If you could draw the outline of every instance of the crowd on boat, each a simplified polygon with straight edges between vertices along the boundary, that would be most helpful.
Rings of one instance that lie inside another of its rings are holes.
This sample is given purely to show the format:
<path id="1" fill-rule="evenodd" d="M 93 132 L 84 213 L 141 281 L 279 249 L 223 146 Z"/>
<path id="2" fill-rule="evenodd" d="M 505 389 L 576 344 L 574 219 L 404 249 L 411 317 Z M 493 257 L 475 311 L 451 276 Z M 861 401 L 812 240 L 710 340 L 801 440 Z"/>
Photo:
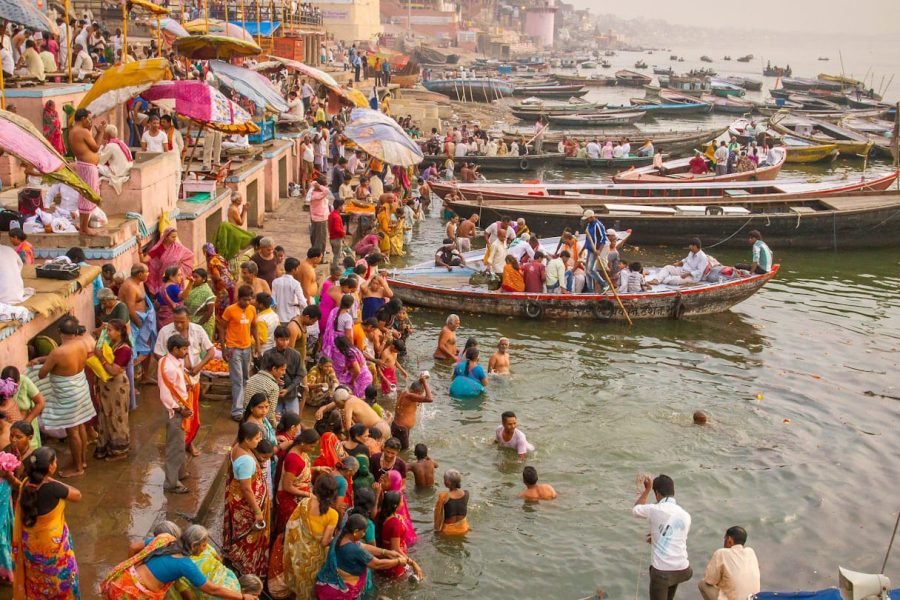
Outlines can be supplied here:
<path id="1" fill-rule="evenodd" d="M 595 137 L 589 141 L 581 141 L 571 136 L 564 136 L 558 144 L 558 150 L 567 157 L 571 157 L 594 160 L 599 159 L 607 160 L 625 158 L 633 156 L 651 158 L 657 155 L 652 139 L 648 139 L 633 153 L 630 139 L 626 137 L 614 139 L 603 139 Z M 660 164 L 663 159 L 660 155 Z"/>

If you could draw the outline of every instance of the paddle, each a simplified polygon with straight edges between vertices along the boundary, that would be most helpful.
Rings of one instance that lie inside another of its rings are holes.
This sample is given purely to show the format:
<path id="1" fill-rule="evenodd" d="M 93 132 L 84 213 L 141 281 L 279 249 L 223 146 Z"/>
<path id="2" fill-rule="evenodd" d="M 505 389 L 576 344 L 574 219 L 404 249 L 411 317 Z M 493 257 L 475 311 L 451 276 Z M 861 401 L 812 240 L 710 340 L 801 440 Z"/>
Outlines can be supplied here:
<path id="1" fill-rule="evenodd" d="M 627 321 L 630 326 L 634 325 L 618 294 L 609 277 L 606 267 L 600 257 L 592 238 L 586 230 L 586 239 L 597 258 L 597 261 L 601 268 L 604 277 L 611 289 L 615 298 Z"/>

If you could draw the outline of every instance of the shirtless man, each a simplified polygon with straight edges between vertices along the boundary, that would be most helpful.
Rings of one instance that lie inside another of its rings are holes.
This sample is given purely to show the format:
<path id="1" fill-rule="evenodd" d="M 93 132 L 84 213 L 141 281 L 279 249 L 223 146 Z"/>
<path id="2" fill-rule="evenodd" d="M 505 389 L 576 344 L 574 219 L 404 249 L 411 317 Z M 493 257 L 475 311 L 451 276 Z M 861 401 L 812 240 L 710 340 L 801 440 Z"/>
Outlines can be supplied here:
<path id="1" fill-rule="evenodd" d="M 416 462 L 409 465 L 409 470 L 414 474 L 415 486 L 418 488 L 434 488 L 434 473 L 439 464 L 428 455 L 428 449 L 426 445 L 422 443 L 418 443 L 415 447 L 414 452 L 416 458 Z"/>
<path id="2" fill-rule="evenodd" d="M 72 460 L 71 471 L 59 471 L 59 477 L 71 477 L 83 475 L 87 464 L 88 433 L 86 424 L 97 415 L 91 401 L 90 390 L 84 371 L 87 359 L 94 351 L 95 341 L 73 316 L 66 316 L 61 321 L 59 327 L 62 343 L 45 358 L 39 372 L 39 377 L 44 380 L 49 374 L 52 396 L 46 404 L 42 416 L 43 423 L 48 427 L 65 429 Z"/>
<path id="3" fill-rule="evenodd" d="M 456 360 L 459 352 L 456 342 L 456 332 L 460 325 L 460 320 L 459 316 L 455 314 L 451 314 L 447 319 L 445 325 L 441 330 L 437 346 L 433 356 L 436 360 Z"/>
<path id="4" fill-rule="evenodd" d="M 322 249 L 314 246 L 307 251 L 307 258 L 300 263 L 298 277 L 308 304 L 312 305 L 314 298 L 318 292 L 318 286 L 316 272 L 316 268 L 322 261 Z M 322 316 L 327 318 L 327 314 Z"/>
<path id="5" fill-rule="evenodd" d="M 271 295 L 271 289 L 268 283 L 263 279 L 258 276 L 258 265 L 254 262 L 250 261 L 246 261 L 240 264 L 240 275 L 242 285 L 248 285 L 253 289 L 254 295 L 261 293 L 265 293 Z"/>
<path id="6" fill-rule="evenodd" d="M 471 250 L 471 241 L 476 233 L 476 226 L 479 220 L 479 214 L 472 214 L 469 218 L 462 221 L 457 228 L 456 233 L 456 240 L 459 251 L 464 253 Z"/>
<path id="7" fill-rule="evenodd" d="M 68 134 L 69 146 L 76 159 L 74 169 L 77 175 L 95 192 L 99 195 L 100 187 L 100 177 L 98 168 L 100 147 L 104 142 L 103 138 L 106 122 L 101 120 L 94 128 L 91 112 L 82 108 L 75 112 L 73 125 L 70 129 Z M 90 216 L 97 205 L 83 196 L 79 196 L 78 208 L 79 212 L 79 230 L 86 235 L 96 235 L 100 232 L 89 228 Z M 94 138 L 94 129 L 98 134 L 98 139 Z"/>
<path id="8" fill-rule="evenodd" d="M 510 364 L 508 351 L 509 345 L 509 340 L 505 337 L 501 337 L 498 343 L 497 350 L 491 357 L 488 364 L 488 373 L 499 374 L 510 374 Z"/>
<path id="9" fill-rule="evenodd" d="M 155 345 L 156 333 L 156 317 L 154 312 L 148 312 L 147 296 L 144 285 L 149 275 L 149 268 L 140 262 L 132 266 L 129 278 L 124 281 L 120 287 L 118 297 L 128 308 L 133 331 L 137 332 L 134 350 L 136 355 L 135 362 L 135 368 L 152 357 L 152 352 Z M 143 370 L 142 383 L 155 383 L 150 377 L 151 370 L 148 363 Z"/>
<path id="10" fill-rule="evenodd" d="M 432 392 L 428 384 L 428 372 L 423 372 L 418 379 L 410 384 L 407 390 L 402 391 L 397 397 L 394 420 L 391 425 L 391 435 L 400 440 L 402 450 L 409 449 L 409 435 L 416 423 L 418 403 L 429 403 L 433 402 Z M 416 450 L 418 451 L 418 444 Z"/>
<path id="11" fill-rule="evenodd" d="M 446 232 L 445 237 L 450 239 L 451 241 L 455 241 L 457 237 L 457 229 L 460 222 L 459 215 L 453 214 L 446 226 Z"/>
<path id="12" fill-rule="evenodd" d="M 376 428 L 380 430 L 384 438 L 390 437 L 390 426 L 388 422 L 380 417 L 371 406 L 362 399 L 354 396 L 346 388 L 342 387 L 336 390 L 334 394 L 334 402 L 319 409 L 316 414 L 322 413 L 323 415 L 333 408 L 342 410 L 344 431 L 348 431 L 351 426 L 356 423 L 361 423 L 370 429 Z"/>
<path id="13" fill-rule="evenodd" d="M 248 211 L 248 204 L 243 202 L 242 196 L 238 192 L 233 192 L 231 205 L 229 206 L 228 213 L 228 219 L 231 224 L 240 227 L 246 227 L 246 219 Z"/>
<path id="14" fill-rule="evenodd" d="M 557 495 L 556 491 L 550 484 L 538 484 L 538 474 L 535 468 L 531 466 L 526 466 L 523 470 L 523 479 L 526 489 L 518 494 L 518 497 L 529 501 L 550 500 L 555 499 Z"/>

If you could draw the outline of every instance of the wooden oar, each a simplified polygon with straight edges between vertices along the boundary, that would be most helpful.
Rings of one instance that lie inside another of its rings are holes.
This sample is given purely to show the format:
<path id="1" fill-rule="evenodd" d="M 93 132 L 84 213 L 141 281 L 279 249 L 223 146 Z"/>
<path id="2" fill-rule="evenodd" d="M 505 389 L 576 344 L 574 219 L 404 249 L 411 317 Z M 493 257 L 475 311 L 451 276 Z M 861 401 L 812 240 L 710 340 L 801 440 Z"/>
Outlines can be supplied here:
<path id="1" fill-rule="evenodd" d="M 586 240 L 590 245 L 595 255 L 603 273 L 605 279 L 610 287 L 612 292 L 629 325 L 632 327 L 633 323 L 618 294 L 609 277 L 606 267 L 600 257 L 593 240 L 586 228 Z"/>

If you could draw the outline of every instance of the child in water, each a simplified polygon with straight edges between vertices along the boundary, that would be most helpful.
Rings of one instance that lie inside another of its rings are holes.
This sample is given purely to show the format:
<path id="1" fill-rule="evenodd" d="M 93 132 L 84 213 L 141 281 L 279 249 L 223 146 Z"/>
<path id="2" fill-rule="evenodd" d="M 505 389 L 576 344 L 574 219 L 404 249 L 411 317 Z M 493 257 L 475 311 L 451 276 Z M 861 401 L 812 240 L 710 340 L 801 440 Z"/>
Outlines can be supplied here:
<path id="1" fill-rule="evenodd" d="M 414 452 L 417 461 L 408 467 L 413 472 L 415 480 L 415 484 L 417 488 L 430 488 L 434 486 L 434 473 L 438 466 L 438 463 L 428 456 L 428 449 L 425 444 L 421 443 L 415 445 Z"/>

